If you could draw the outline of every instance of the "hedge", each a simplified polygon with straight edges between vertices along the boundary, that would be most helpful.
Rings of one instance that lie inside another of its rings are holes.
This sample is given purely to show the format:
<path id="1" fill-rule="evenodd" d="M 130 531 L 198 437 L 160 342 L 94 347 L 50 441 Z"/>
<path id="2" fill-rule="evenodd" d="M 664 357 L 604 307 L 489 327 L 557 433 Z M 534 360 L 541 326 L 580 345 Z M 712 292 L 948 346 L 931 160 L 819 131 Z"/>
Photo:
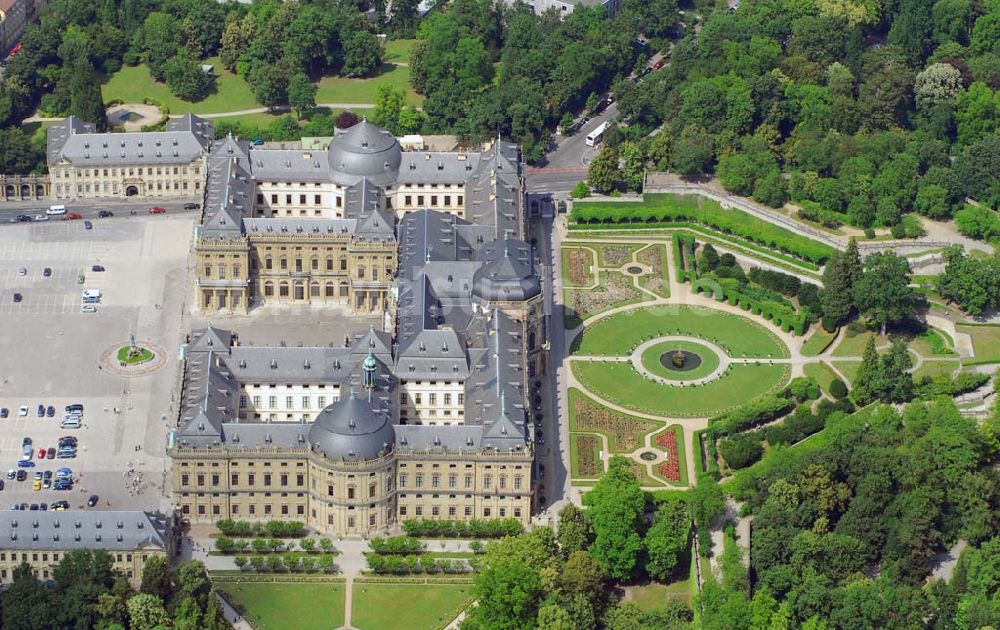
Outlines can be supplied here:
<path id="1" fill-rule="evenodd" d="M 420 553 L 424 551 L 424 543 L 418 539 L 408 536 L 395 536 L 386 538 L 374 537 L 369 541 L 369 545 L 372 551 L 377 554 L 405 554 L 410 555 Z"/>
<path id="2" fill-rule="evenodd" d="M 986 384 L 992 377 L 988 374 L 973 372 L 961 372 L 953 379 L 945 375 L 934 378 L 927 378 L 918 383 L 918 394 L 922 396 L 935 396 L 939 395 L 956 396 L 973 391 Z"/>
<path id="3" fill-rule="evenodd" d="M 265 523 L 254 521 L 235 521 L 231 519 L 223 519 L 216 522 L 216 526 L 225 536 L 240 537 L 247 537 L 268 535 L 274 537 L 298 538 L 304 536 L 306 532 L 304 524 L 296 521 L 290 521 L 272 520 Z"/>
<path id="4" fill-rule="evenodd" d="M 447 573 L 465 573 L 472 570 L 471 565 L 460 559 L 436 558 L 430 556 L 404 555 L 382 555 L 375 553 L 365 553 L 370 570 L 374 573 L 381 574 Z"/>
<path id="5" fill-rule="evenodd" d="M 401 525 L 408 536 L 423 537 L 497 538 L 517 535 L 524 532 L 524 528 L 519 520 L 512 518 L 504 519 L 480 520 L 475 519 L 467 521 L 451 520 L 415 519 L 405 520 Z"/>
<path id="6" fill-rule="evenodd" d="M 794 401 L 786 397 L 775 395 L 768 395 L 730 412 L 709 419 L 708 425 L 710 435 L 717 437 L 737 432 L 775 419 L 791 411 L 795 405 Z"/>
<path id="7" fill-rule="evenodd" d="M 788 307 L 779 303 L 768 301 L 763 302 L 750 298 L 738 290 L 722 285 L 719 279 L 712 277 L 699 279 L 691 284 L 696 293 L 703 292 L 709 297 L 715 297 L 720 300 L 728 299 L 730 304 L 735 305 L 771 321 L 777 326 L 786 332 L 800 336 L 804 334 L 809 324 L 808 316 L 804 313 L 796 313 Z"/>
<path id="8" fill-rule="evenodd" d="M 760 431 L 748 432 L 721 439 L 718 444 L 718 449 L 723 459 L 731 469 L 741 469 L 753 464 L 763 456 L 763 447 L 761 443 L 761 435 Z"/>
<path id="9" fill-rule="evenodd" d="M 739 210 L 725 210 L 717 203 L 695 196 L 660 194 L 646 194 L 642 203 L 579 202 L 574 205 L 571 217 L 572 221 L 579 224 L 601 224 L 691 221 L 797 256 L 818 264 L 824 263 L 835 250 L 831 247 L 754 217 Z"/>

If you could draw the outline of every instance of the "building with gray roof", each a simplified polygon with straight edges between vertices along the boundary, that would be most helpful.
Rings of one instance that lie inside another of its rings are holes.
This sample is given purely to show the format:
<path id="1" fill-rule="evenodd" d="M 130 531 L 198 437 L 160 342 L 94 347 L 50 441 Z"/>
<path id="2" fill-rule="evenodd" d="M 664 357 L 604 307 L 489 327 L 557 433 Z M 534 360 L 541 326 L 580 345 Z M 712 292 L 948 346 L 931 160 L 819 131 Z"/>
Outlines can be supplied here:
<path id="1" fill-rule="evenodd" d="M 170 518 L 159 513 L 139 511 L 38 511 L 0 510 L 0 584 L 9 584 L 12 580 L 14 568 L 23 562 L 29 565 L 37 578 L 44 580 L 50 579 L 54 568 L 66 554 L 75 550 L 103 550 L 111 555 L 113 569 L 127 578 L 135 588 L 141 583 L 143 567 L 146 560 L 153 556 L 169 557 L 176 546 L 178 532 Z"/>

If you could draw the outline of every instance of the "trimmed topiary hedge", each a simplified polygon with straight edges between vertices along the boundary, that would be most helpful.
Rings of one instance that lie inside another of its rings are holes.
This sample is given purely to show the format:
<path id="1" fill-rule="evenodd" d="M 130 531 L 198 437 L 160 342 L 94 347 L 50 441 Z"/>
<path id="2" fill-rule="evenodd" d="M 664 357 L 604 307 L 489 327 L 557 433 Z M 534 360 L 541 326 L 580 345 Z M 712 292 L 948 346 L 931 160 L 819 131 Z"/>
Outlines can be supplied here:
<path id="1" fill-rule="evenodd" d="M 773 420 L 791 411 L 795 406 L 795 402 L 788 398 L 776 395 L 768 395 L 728 413 L 709 419 L 709 433 L 715 437 L 718 437 L 738 432 Z"/>

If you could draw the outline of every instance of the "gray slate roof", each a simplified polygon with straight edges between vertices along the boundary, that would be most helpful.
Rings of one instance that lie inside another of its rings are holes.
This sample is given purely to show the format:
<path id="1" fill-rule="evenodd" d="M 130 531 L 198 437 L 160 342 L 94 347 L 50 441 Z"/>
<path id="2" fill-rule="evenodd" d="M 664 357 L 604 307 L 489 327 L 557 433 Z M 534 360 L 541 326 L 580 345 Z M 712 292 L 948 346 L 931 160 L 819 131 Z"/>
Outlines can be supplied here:
<path id="1" fill-rule="evenodd" d="M 79 121 L 72 116 L 48 129 L 48 159 L 50 166 L 65 160 L 79 167 L 94 166 L 168 165 L 187 164 L 203 156 L 207 149 L 206 133 L 211 129 L 211 123 L 191 116 L 173 126 L 173 130 L 154 132 L 96 133 L 93 126 Z"/>
<path id="2" fill-rule="evenodd" d="M 0 549 L 69 551 L 80 549 L 100 549 L 110 551 L 133 551 L 147 549 L 166 549 L 169 535 L 167 518 L 157 512 L 128 511 L 25 511 L 1 510 L 0 515 Z"/>

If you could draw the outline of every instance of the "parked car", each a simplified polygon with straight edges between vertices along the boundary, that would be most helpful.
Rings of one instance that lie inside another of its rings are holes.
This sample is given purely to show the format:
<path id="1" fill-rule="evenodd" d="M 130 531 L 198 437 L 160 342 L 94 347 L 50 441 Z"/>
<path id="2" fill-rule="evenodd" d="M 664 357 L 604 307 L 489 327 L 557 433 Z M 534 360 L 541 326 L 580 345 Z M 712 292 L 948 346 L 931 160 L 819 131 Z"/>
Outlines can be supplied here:
<path id="1" fill-rule="evenodd" d="M 33 504 L 35 503 L 31 504 L 29 509 L 32 511 L 38 511 L 39 509 L 39 508 L 38 504 Z"/>
<path id="2" fill-rule="evenodd" d="M 39 504 L 39 507 L 40 511 L 47 511 L 48 509 L 48 505 L 43 502 Z M 45 487 L 44 484 L 43 482 L 43 487 Z"/>
<path id="3" fill-rule="evenodd" d="M 57 478 L 70 477 L 72 474 L 72 470 L 68 467 L 62 467 L 57 469 L 55 474 Z"/>
<path id="4" fill-rule="evenodd" d="M 93 228 L 93 224 L 90 220 L 86 220 L 85 219 L 84 224 L 85 229 L 90 230 Z"/>
<path id="5" fill-rule="evenodd" d="M 36 222 L 42 222 L 49 221 L 49 217 L 46 215 L 42 214 L 38 214 L 33 217 L 33 221 Z"/>
<path id="6" fill-rule="evenodd" d="M 49 459 L 54 459 L 56 454 L 56 449 L 53 447 L 49 447 L 46 452 L 46 458 Z"/>
<path id="7" fill-rule="evenodd" d="M 652 69 L 655 71 L 660 69 L 665 65 L 665 61 L 661 59 L 656 62 L 652 65 Z"/>
<path id="8" fill-rule="evenodd" d="M 101 265 L 93 265 L 91 269 L 93 273 L 94 272 L 104 272 L 106 268 Z"/>
<path id="9" fill-rule="evenodd" d="M 23 405 L 19 407 L 19 416 L 23 417 L 28 415 L 28 407 L 25 405 Z M 30 439 L 28 438 L 24 438 L 29 441 L 28 442 L 30 445 Z"/>
<path id="10" fill-rule="evenodd" d="M 99 500 L 99 499 L 98 495 L 94 494 L 88 498 L 87 503 L 88 507 L 92 507 L 96 506 Z"/>
<path id="11" fill-rule="evenodd" d="M 28 459 L 23 459 L 18 461 L 18 467 L 23 468 L 31 468 L 35 466 L 35 462 Z"/>
<path id="12" fill-rule="evenodd" d="M 153 207 L 148 210 L 149 214 L 162 214 L 166 213 L 166 209 L 161 207 Z"/>
<path id="13" fill-rule="evenodd" d="M 114 216 L 112 211 L 105 210 L 100 210 L 97 215 L 100 218 L 105 218 Z"/>
<path id="14" fill-rule="evenodd" d="M 9 416 L 9 412 L 8 408 L 4 407 L 3 407 L 1 408 L 0 409 L 0 418 L 4 419 L 8 417 Z"/>
<path id="15" fill-rule="evenodd" d="M 43 276 L 45 277 L 49 277 L 52 275 L 52 271 L 50 267 L 45 267 L 43 270 Z"/>
<path id="16" fill-rule="evenodd" d="M 27 272 L 27 269 L 23 267 L 21 267 L 20 269 L 19 267 L 18 275 L 24 277 L 22 276 L 26 276 Z"/>
<path id="17" fill-rule="evenodd" d="M 27 478 L 27 474 L 25 470 L 21 469 L 17 470 L 16 479 L 18 482 L 23 481 Z"/>
<path id="18" fill-rule="evenodd" d="M 200 204 L 191 202 L 183 204 L 183 208 L 186 210 L 196 210 L 200 208 Z"/>
<path id="19" fill-rule="evenodd" d="M 15 303 L 19 303 L 22 301 L 23 297 L 21 293 L 17 292 L 13 294 L 13 300 Z"/>
<path id="20" fill-rule="evenodd" d="M 7 479 L 13 479 L 16 477 L 16 473 L 15 469 L 9 469 L 7 472 Z"/>
<path id="21" fill-rule="evenodd" d="M 61 511 L 65 510 L 69 508 L 68 502 L 64 500 L 54 502 L 50 505 L 50 509 L 56 511 Z"/>
<path id="22" fill-rule="evenodd" d="M 81 313 L 96 313 L 97 309 L 95 305 L 91 304 L 85 304 L 81 306 Z"/>
<path id="23" fill-rule="evenodd" d="M 70 213 L 66 214 L 63 218 L 63 220 L 77 220 L 82 219 L 82 215 L 74 212 L 75 213 Z"/>
<path id="24" fill-rule="evenodd" d="M 37 459 L 41 460 L 45 459 L 46 455 L 46 449 L 44 448 L 40 448 L 37 455 Z"/>
<path id="25" fill-rule="evenodd" d="M 68 436 L 64 436 L 59 439 L 60 443 L 65 442 L 63 441 L 69 442 L 73 442 L 71 443 L 76 444 L 78 442 L 78 438 L 76 436 L 66 435 Z"/>
<path id="26" fill-rule="evenodd" d="M 47 407 L 46 412 L 47 417 L 54 417 L 55 413 L 55 407 L 51 405 Z"/>
<path id="27" fill-rule="evenodd" d="M 64 410 L 68 413 L 75 412 L 83 412 L 84 408 L 83 404 L 79 403 L 76 403 L 65 406 Z M 75 439 L 75 437 L 69 436 L 70 438 Z"/>
<path id="28" fill-rule="evenodd" d="M 32 439 L 29 437 L 24 437 L 22 440 L 22 447 L 28 446 L 32 445 Z M 26 412 L 25 413 L 21 415 L 26 415 Z M 26 410 L 26 407 L 22 408 Z"/>
<path id="29" fill-rule="evenodd" d="M 3 490 L 5 486 L 5 482 L 2 480 L 0 480 L 0 491 L 2 491 Z"/>
<path id="30" fill-rule="evenodd" d="M 46 409 L 45 410 L 45 405 L 41 404 L 39 404 L 37 408 L 37 416 L 40 417 L 44 417 Z"/>
<path id="31" fill-rule="evenodd" d="M 35 479 L 33 482 L 32 486 L 32 490 L 35 491 L 40 491 L 42 487 L 42 483 L 40 479 Z M 37 509 L 37 507 L 34 508 Z"/>

